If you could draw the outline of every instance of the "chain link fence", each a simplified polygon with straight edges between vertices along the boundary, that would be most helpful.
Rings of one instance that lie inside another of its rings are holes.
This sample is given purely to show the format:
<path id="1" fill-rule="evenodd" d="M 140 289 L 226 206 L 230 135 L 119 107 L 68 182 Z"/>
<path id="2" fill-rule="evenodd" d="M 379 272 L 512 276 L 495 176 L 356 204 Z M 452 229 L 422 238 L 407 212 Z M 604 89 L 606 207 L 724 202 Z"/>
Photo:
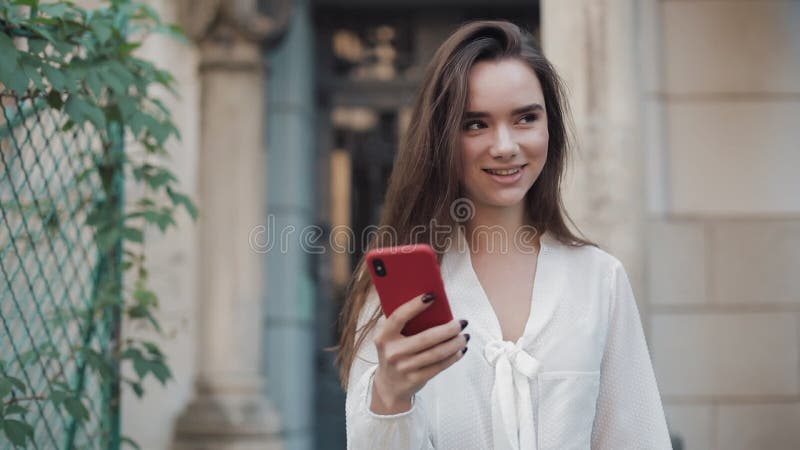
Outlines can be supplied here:
<path id="1" fill-rule="evenodd" d="M 14 386 L 14 395 L 6 398 L 2 407 L 19 413 L 18 419 L 33 428 L 27 446 L 38 449 L 109 448 L 119 447 L 118 378 L 114 369 L 111 377 L 101 377 L 99 368 L 105 367 L 92 359 L 110 353 L 119 331 L 119 320 L 98 304 L 104 301 L 104 280 L 121 280 L 118 245 L 98 245 L 91 222 L 92 205 L 105 193 L 96 167 L 98 155 L 103 153 L 102 144 L 90 124 L 64 129 L 65 121 L 58 109 L 51 107 L 44 96 L 18 97 L 0 89 L 2 112 L 0 116 L 0 371 Z M 0 431 L 0 449 L 15 447 Z M 121 183 L 121 173 L 113 177 Z"/>

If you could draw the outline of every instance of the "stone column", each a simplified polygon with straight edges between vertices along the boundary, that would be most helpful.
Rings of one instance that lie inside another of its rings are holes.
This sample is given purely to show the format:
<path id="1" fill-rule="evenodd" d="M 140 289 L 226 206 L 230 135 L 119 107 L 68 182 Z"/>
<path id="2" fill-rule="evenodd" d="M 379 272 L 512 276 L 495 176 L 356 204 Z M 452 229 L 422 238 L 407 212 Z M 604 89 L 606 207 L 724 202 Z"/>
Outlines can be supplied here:
<path id="1" fill-rule="evenodd" d="M 542 42 L 544 51 L 566 82 L 575 123 L 576 145 L 565 185 L 565 201 L 567 209 L 581 230 L 590 238 L 622 260 L 636 292 L 643 293 L 645 249 L 645 211 L 644 156 L 642 143 L 641 95 L 637 40 L 637 9 L 635 0 L 542 0 Z"/>
<path id="2" fill-rule="evenodd" d="M 270 381 L 267 392 L 282 417 L 285 450 L 312 450 L 314 430 L 315 366 L 316 356 L 314 320 L 317 311 L 312 260 L 314 256 L 306 241 L 316 218 L 314 196 L 318 187 L 315 177 L 317 155 L 315 141 L 317 130 L 314 114 L 315 100 L 313 30 L 309 0 L 296 0 L 290 29 L 280 45 L 270 52 L 270 81 L 268 89 L 267 118 L 264 124 L 267 130 L 268 206 L 267 231 L 275 247 L 265 253 L 268 289 L 265 293 L 264 332 L 265 371 Z"/>
<path id="3" fill-rule="evenodd" d="M 255 0 L 219 1 L 186 1 L 181 2 L 183 24 L 200 49 L 201 117 L 199 173 L 199 281 L 198 372 L 196 397 L 176 423 L 175 449 L 278 449 L 283 447 L 279 434 L 281 427 L 277 414 L 264 393 L 265 381 L 261 369 L 262 283 L 261 256 L 249 247 L 249 231 L 263 221 L 265 192 L 264 137 L 263 129 L 265 88 L 264 44 L 284 32 L 285 24 L 257 11 Z"/>

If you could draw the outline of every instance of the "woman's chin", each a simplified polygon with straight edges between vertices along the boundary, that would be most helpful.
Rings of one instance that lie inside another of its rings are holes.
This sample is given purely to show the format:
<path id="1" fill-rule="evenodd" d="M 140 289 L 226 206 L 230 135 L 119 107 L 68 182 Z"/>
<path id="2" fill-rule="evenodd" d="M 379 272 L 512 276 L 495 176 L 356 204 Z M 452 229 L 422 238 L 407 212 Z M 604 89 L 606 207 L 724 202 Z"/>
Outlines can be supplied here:
<path id="1" fill-rule="evenodd" d="M 523 201 L 525 197 L 523 193 L 519 195 L 503 195 L 490 197 L 485 199 L 484 204 L 489 207 L 494 208 L 509 208 L 518 207 Z"/>

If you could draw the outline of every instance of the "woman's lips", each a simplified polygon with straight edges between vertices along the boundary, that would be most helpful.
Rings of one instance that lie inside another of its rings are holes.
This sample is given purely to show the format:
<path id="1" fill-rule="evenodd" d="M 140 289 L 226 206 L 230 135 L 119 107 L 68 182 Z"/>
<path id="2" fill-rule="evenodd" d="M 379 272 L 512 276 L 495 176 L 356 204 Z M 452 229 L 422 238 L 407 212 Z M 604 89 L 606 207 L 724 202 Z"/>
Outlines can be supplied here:
<path id="1" fill-rule="evenodd" d="M 512 184 L 521 179 L 522 172 L 527 165 L 526 164 L 512 168 L 498 169 L 481 169 L 486 173 L 495 181 L 501 184 Z"/>

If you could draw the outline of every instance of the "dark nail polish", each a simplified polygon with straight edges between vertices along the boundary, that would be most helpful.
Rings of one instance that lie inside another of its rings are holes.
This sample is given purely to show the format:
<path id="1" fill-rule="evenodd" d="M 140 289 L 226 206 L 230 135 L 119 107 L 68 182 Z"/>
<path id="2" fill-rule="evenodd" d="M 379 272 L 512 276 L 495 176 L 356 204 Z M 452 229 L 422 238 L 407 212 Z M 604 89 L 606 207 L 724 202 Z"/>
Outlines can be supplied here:
<path id="1" fill-rule="evenodd" d="M 425 303 L 429 303 L 434 300 L 435 297 L 434 294 L 430 293 L 426 293 L 422 298 L 422 302 Z"/>
<path id="2" fill-rule="evenodd" d="M 462 355 L 466 353 L 468 349 L 468 347 L 465 347 L 462 351 Z"/>
<path id="3" fill-rule="evenodd" d="M 461 321 L 460 319 L 461 329 L 462 330 L 464 330 L 468 324 L 468 321 L 463 319 Z"/>
<path id="4" fill-rule="evenodd" d="M 469 341 L 471 337 L 469 333 L 465 333 L 466 342 L 470 342 Z"/>

